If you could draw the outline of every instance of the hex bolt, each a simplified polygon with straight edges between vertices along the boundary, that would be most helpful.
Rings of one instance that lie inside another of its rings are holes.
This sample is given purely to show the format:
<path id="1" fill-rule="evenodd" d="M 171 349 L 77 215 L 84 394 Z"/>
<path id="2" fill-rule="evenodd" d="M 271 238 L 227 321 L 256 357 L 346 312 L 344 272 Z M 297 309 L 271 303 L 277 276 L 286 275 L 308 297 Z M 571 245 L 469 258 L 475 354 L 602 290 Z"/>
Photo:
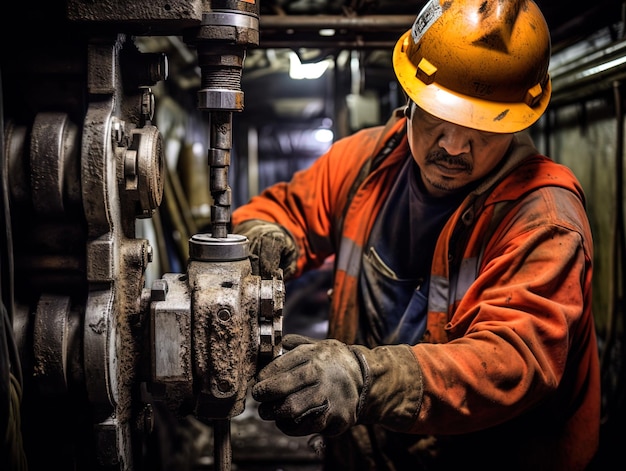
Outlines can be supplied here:
<path id="1" fill-rule="evenodd" d="M 153 255 L 154 257 L 153 248 L 148 242 L 148 244 L 146 247 L 146 252 L 147 262 L 150 263 L 153 261 Z"/>
<path id="2" fill-rule="evenodd" d="M 155 100 L 154 95 L 149 87 L 140 87 L 142 93 L 140 107 L 140 113 L 144 121 L 152 121 L 154 116 L 155 106 Z"/>
<path id="3" fill-rule="evenodd" d="M 168 289 L 168 285 L 166 280 L 162 279 L 158 279 L 153 281 L 151 291 L 151 297 L 152 301 L 165 301 Z"/>
<path id="4" fill-rule="evenodd" d="M 113 117 L 111 121 L 111 132 L 113 140 L 117 144 L 121 144 L 125 136 L 125 122 L 117 117 Z"/>

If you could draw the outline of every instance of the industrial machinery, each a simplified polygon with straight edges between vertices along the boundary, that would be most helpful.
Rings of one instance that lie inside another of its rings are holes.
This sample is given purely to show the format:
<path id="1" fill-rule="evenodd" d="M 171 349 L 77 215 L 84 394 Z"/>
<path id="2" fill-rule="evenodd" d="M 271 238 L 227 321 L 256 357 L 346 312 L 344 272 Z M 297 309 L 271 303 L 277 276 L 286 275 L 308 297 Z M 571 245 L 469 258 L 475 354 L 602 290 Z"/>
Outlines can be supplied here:
<path id="1" fill-rule="evenodd" d="M 117 470 L 158 469 L 151 444 L 160 409 L 178 416 L 191 414 L 214 428 L 215 469 L 230 470 L 231 454 L 229 420 L 244 411 L 248 383 L 259 367 L 280 353 L 284 286 L 281 276 L 265 280 L 252 271 L 246 238 L 229 233 L 231 191 L 228 182 L 232 142 L 232 114 L 244 109 L 240 81 L 246 49 L 258 43 L 259 6 L 255 0 L 140 0 L 130 1 L 54 0 L 45 2 L 15 4 L 12 15 L 28 19 L 29 29 L 12 38 L 11 17 L 3 15 L 3 49 L 0 66 L 3 132 L 1 162 L 3 223 L 1 273 L 4 330 L 12 333 L 3 353 L 3 406 L 7 403 L 8 367 L 21 398 L 21 437 L 9 437 L 23 445 L 30 469 Z M 136 237 L 136 219 L 151 218 L 163 199 L 164 139 L 154 123 L 155 98 L 151 87 L 168 76 L 168 58 L 162 53 L 141 53 L 132 38 L 143 35 L 178 35 L 196 52 L 201 74 L 197 108 L 208 114 L 210 190 L 213 201 L 210 232 L 194 234 L 189 241 L 189 262 L 184 273 L 168 273 L 146 286 L 145 272 L 154 254 L 149 240 Z M 2 410 L 2 431 L 16 417 Z"/>
<path id="2" fill-rule="evenodd" d="M 303 108 L 320 120 L 330 119 L 337 137 L 349 132 L 346 94 L 357 108 L 351 115 L 372 118 L 357 106 L 375 104 L 384 116 L 402 101 L 390 64 L 391 48 L 413 21 L 420 3 L 397 0 L 265 0 L 261 19 L 259 0 L 51 0 L 34 2 L 10 0 L 0 16 L 0 188 L 0 434 L 8 456 L 0 453 L 0 470 L 57 469 L 80 471 L 230 470 L 231 464 L 231 420 L 245 415 L 247 383 L 266 362 L 280 354 L 285 287 L 281 278 L 262 279 L 248 258 L 247 240 L 229 232 L 232 193 L 229 185 L 234 116 L 256 116 L 254 123 L 275 121 L 267 132 L 282 144 L 295 113 Z M 608 149 L 606 118 L 619 111 L 617 128 L 621 130 L 621 100 L 602 102 L 603 89 L 617 93 L 624 74 L 623 1 L 575 2 L 538 0 L 551 28 L 553 51 L 565 53 L 552 74 L 554 111 L 542 131 L 545 145 L 583 165 L 605 158 L 587 159 L 585 148 Z M 159 107 L 158 86 L 174 81 L 169 69 L 175 62 L 165 49 L 139 47 L 158 38 L 174 38 L 195 78 L 185 82 L 194 92 L 195 106 L 207 129 L 206 163 L 211 201 L 210 228 L 182 238 L 188 255 L 184 269 L 147 276 L 164 252 L 137 229 L 141 223 L 157 220 L 167 186 L 166 140 L 157 122 Z M 623 436 L 623 364 L 620 353 L 620 289 L 599 290 L 601 305 L 614 305 L 605 327 L 604 401 L 610 457 Z M 296 49 L 303 62 L 333 57 L 332 87 L 323 81 L 285 86 L 276 78 L 285 65 L 276 60 L 278 49 Z M 191 417 L 211 433 L 211 460 L 201 467 L 192 447 L 195 437 L 175 434 L 178 419 Z M 260 64 L 245 100 L 240 85 L 245 57 Z M 600 243 L 594 277 L 600 280 L 613 257 L 611 244 Z M 607 201 L 606 185 L 595 185 L 596 172 L 580 167 L 592 177 L 591 200 Z M 575 154 L 561 145 L 595 136 L 601 144 L 578 145 Z M 591 38 L 585 48 L 575 49 L 573 62 L 568 48 L 581 38 Z M 598 284 L 602 289 L 621 277 L 608 274 Z M 612 238 L 603 234 L 601 216 L 596 227 L 599 242 Z M 279 445 L 259 435 L 258 448 Z M 377 93 L 361 94 L 367 83 Z M 300 141 L 301 128 L 294 126 L 293 135 Z M 305 99 L 291 100 L 305 88 Z M 251 125 L 247 138 L 259 130 Z M 295 168 L 292 151 L 286 157 Z M 620 144 L 615 161 L 621 164 Z"/>

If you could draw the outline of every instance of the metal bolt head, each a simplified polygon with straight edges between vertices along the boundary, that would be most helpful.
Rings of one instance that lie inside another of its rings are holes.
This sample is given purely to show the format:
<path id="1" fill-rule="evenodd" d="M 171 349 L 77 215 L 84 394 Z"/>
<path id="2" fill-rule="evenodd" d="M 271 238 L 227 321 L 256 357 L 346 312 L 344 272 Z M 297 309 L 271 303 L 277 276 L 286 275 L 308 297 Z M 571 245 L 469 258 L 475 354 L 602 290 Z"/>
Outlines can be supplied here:
<path id="1" fill-rule="evenodd" d="M 162 279 L 158 279 L 153 281 L 151 291 L 151 297 L 152 301 L 165 301 L 168 289 L 168 285 L 166 280 Z"/>

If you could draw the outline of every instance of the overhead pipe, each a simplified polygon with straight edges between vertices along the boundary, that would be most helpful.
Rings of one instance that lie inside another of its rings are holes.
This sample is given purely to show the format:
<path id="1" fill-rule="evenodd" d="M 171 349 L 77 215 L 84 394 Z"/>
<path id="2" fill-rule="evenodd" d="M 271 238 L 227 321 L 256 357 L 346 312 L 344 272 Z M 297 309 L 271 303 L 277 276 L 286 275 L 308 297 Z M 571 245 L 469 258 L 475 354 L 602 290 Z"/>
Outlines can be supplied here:
<path id="1" fill-rule="evenodd" d="M 411 26 L 415 19 L 415 15 L 375 15 L 353 16 L 323 15 L 298 16 L 290 15 L 261 15 L 260 20 L 260 24 L 261 34 L 265 30 L 282 30 L 283 32 L 289 30 L 310 30 L 334 28 L 360 32 L 392 32 L 396 31 L 404 33 Z"/>
<path id="2" fill-rule="evenodd" d="M 295 43 L 300 48 L 374 49 L 391 49 L 399 37 L 410 28 L 415 18 L 414 15 L 377 15 L 355 16 L 321 15 L 304 16 L 284 15 L 261 15 L 260 20 L 260 47 L 267 48 L 293 48 Z M 334 30 L 334 34 L 326 34 L 330 31 Z"/>
<path id="3" fill-rule="evenodd" d="M 552 91 L 551 106 L 573 103 L 597 93 L 610 90 L 614 81 L 626 79 L 626 40 L 620 40 L 600 49 L 587 53 L 583 56 L 556 67 L 550 71 L 552 82 Z"/>

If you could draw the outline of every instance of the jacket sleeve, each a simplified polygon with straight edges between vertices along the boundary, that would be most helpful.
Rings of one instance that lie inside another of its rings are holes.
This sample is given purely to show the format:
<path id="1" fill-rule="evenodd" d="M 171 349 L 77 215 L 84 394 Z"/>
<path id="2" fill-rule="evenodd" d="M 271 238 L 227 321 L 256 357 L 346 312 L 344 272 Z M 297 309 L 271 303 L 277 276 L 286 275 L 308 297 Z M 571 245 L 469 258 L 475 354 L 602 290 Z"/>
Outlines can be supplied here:
<path id="1" fill-rule="evenodd" d="M 597 378 L 596 343 L 591 306 L 591 235 L 580 199 L 566 189 L 544 188 L 530 194 L 504 219 L 488 243 L 476 278 L 455 305 L 454 313 L 445 327 L 449 341 L 441 344 L 419 344 L 411 347 L 423 374 L 423 401 L 416 413 L 412 431 L 417 433 L 448 434 L 466 433 L 497 425 L 533 410 L 543 417 L 545 424 L 562 423 L 563 419 L 574 415 L 579 408 L 590 406 L 589 414 L 595 414 L 595 405 L 588 406 L 594 394 L 594 382 Z"/>
<path id="2" fill-rule="evenodd" d="M 292 234 L 298 246 L 300 256 L 298 260 L 296 276 L 304 270 L 320 266 L 328 256 L 335 252 L 333 228 L 333 224 L 340 217 L 349 188 L 365 161 L 371 154 L 380 136 L 382 126 L 362 130 L 333 144 L 330 149 L 313 163 L 309 168 L 296 172 L 290 182 L 280 182 L 269 187 L 232 213 L 232 222 L 234 226 L 246 220 L 257 219 L 279 223 Z"/>

